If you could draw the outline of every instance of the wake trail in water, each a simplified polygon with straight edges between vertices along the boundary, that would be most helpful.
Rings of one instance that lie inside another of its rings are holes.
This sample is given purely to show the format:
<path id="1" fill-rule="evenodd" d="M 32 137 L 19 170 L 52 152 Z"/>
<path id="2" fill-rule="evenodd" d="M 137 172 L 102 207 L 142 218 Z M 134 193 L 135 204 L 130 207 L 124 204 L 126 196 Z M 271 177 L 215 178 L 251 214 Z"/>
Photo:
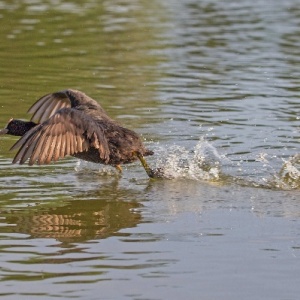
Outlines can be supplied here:
<path id="1" fill-rule="evenodd" d="M 249 166 L 241 166 L 239 162 L 231 161 L 225 154 L 221 155 L 211 143 L 203 139 L 201 139 L 192 150 L 182 146 L 174 145 L 168 147 L 158 148 L 155 152 L 159 157 L 156 162 L 156 168 L 162 173 L 164 178 L 171 179 L 187 179 L 201 181 L 205 181 L 213 183 L 226 184 L 234 183 L 243 186 L 276 189 L 282 189 L 287 190 L 300 188 L 300 154 L 285 160 L 281 169 L 276 168 L 272 165 L 272 161 L 268 161 L 265 154 L 261 154 L 264 159 L 257 158 L 256 162 L 256 167 L 253 171 Z"/>
<path id="2" fill-rule="evenodd" d="M 198 141 L 194 147 L 174 145 L 169 146 L 157 146 L 154 149 L 155 154 L 151 159 L 150 163 L 151 167 L 161 175 L 162 179 L 182 179 L 199 181 L 222 185 L 237 184 L 244 187 L 250 187 L 285 190 L 300 189 L 300 153 L 285 160 L 275 157 L 280 160 L 280 164 L 274 161 L 273 156 L 269 158 L 268 154 L 264 153 L 260 153 L 255 159 L 243 159 L 243 163 L 238 159 L 231 160 L 226 154 L 220 154 L 216 148 L 208 141 L 202 139 Z M 78 161 L 75 170 L 81 175 L 93 173 L 100 177 L 118 177 L 122 175 L 112 167 L 82 161 Z"/>

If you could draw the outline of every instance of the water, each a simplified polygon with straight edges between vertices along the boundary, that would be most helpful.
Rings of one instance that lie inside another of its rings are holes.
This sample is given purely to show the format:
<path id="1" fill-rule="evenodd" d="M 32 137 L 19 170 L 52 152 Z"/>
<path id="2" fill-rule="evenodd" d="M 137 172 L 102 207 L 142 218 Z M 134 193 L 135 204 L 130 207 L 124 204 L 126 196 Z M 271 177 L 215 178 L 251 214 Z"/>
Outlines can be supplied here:
<path id="1" fill-rule="evenodd" d="M 84 1 L 34 1 L 0 1 L 1 48 L 0 121 L 2 128 L 10 117 L 28 119 L 27 110 L 34 101 L 44 94 L 69 87 L 82 90 L 99 101 L 111 116 L 142 135 L 147 146 L 156 152 L 148 163 L 164 171 L 165 180 L 149 180 L 139 163 L 128 165 L 120 177 L 113 168 L 94 165 L 70 158 L 48 166 L 22 166 L 10 164 L 14 154 L 8 150 L 17 138 L 1 135 L 0 146 L 0 279 L 0 294 L 3 299 L 69 299 L 299 299 L 300 239 L 300 178 L 299 133 L 300 123 L 299 80 L 300 12 L 298 1 L 290 0 L 279 3 L 258 0 L 226 1 L 167 0 L 159 1 Z"/>

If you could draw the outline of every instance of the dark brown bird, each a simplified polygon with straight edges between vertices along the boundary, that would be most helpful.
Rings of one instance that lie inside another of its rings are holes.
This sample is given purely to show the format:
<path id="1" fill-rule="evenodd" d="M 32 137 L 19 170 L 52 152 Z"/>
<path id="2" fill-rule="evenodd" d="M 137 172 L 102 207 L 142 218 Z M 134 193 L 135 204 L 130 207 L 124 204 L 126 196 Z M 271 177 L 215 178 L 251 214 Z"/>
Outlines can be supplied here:
<path id="1" fill-rule="evenodd" d="M 0 131 L 0 134 L 8 134 L 22 137 L 12 146 L 11 150 L 19 149 L 12 162 L 22 164 L 29 160 L 28 165 L 39 164 L 47 164 L 70 155 L 86 161 L 97 163 L 108 164 L 114 166 L 121 172 L 121 164 L 127 164 L 139 159 L 146 171 L 149 177 L 155 177 L 155 173 L 146 163 L 144 156 L 153 155 L 152 151 L 146 149 L 137 133 L 121 126 L 107 115 L 101 106 L 93 99 L 82 92 L 76 90 L 68 89 L 43 96 L 32 105 L 28 112 L 32 114 L 31 122 L 26 121 L 11 119 L 5 128 Z"/>

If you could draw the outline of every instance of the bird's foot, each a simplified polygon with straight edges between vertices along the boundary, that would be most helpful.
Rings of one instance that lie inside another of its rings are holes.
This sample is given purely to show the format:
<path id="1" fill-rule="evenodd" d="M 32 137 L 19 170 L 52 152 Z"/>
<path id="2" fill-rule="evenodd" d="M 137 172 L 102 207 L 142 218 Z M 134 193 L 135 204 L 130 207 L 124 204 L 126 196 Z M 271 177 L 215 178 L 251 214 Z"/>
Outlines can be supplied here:
<path id="1" fill-rule="evenodd" d="M 121 165 L 117 164 L 119 165 L 115 165 L 115 168 L 121 173 L 122 173 L 122 169 Z"/>
<path id="2" fill-rule="evenodd" d="M 147 173 L 150 178 L 164 178 L 165 176 L 162 169 L 160 168 L 156 168 L 158 169 L 149 169 L 149 171 Z"/>
<path id="3" fill-rule="evenodd" d="M 137 153 L 134 153 L 138 158 L 141 162 L 147 174 L 150 178 L 164 178 L 162 170 L 159 168 L 154 170 L 150 168 L 144 157 L 140 153 L 136 152 Z"/>

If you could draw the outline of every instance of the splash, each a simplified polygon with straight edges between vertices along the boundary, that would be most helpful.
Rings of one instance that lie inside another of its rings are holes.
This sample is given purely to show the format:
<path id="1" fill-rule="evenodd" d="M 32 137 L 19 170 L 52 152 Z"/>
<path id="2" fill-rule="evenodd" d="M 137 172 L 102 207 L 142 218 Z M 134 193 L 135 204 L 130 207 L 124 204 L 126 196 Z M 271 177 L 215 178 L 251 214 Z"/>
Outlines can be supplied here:
<path id="1" fill-rule="evenodd" d="M 102 165 L 84 161 L 82 160 L 78 160 L 75 167 L 75 171 L 79 174 L 92 174 L 100 176 L 119 176 L 120 174 L 116 169 L 110 166 Z"/>
<path id="2" fill-rule="evenodd" d="M 291 190 L 300 188 L 300 154 L 296 155 L 285 161 L 283 166 L 280 171 L 273 166 L 272 162 L 278 156 L 271 156 L 269 161 L 265 152 L 261 154 L 250 164 L 257 163 L 261 163 L 262 165 L 255 164 L 255 169 L 250 172 L 251 168 L 247 165 L 247 168 L 243 168 L 224 155 L 220 155 L 215 147 L 207 141 L 201 139 L 192 150 L 179 146 L 175 145 L 167 149 L 155 150 L 161 156 L 157 161 L 156 166 L 162 173 L 164 178 L 173 179 L 182 178 L 203 181 L 216 182 L 223 184 L 237 184 L 242 186 L 271 189 Z M 236 174 L 237 170 L 239 174 Z"/>
<path id="3" fill-rule="evenodd" d="M 300 154 L 298 154 L 294 156 L 285 161 L 279 173 L 279 175 L 277 179 L 278 181 L 278 185 L 283 188 L 287 189 L 288 188 L 295 189 L 300 188 Z"/>
<path id="4" fill-rule="evenodd" d="M 167 149 L 160 149 L 156 151 L 160 156 L 156 163 L 156 167 L 162 172 L 165 178 L 173 179 L 180 178 L 209 181 L 219 181 L 221 174 L 221 162 L 223 158 L 218 153 L 216 149 L 208 142 L 204 140 L 200 140 L 192 151 L 181 146 L 174 145 Z"/>
<path id="5" fill-rule="evenodd" d="M 214 146 L 203 138 L 193 147 L 186 147 L 175 145 L 168 147 L 165 146 L 154 149 L 155 155 L 149 163 L 159 175 L 158 178 L 173 179 L 186 179 L 221 184 L 237 184 L 241 186 L 271 189 L 279 189 L 283 190 L 300 189 L 300 153 L 284 161 L 280 171 L 277 162 L 280 158 L 274 155 L 269 157 L 267 153 L 259 153 L 254 160 L 244 160 L 249 163 L 243 166 L 238 162 L 232 161 L 225 155 L 220 155 Z M 94 176 L 120 178 L 120 174 L 114 167 L 96 164 L 83 161 L 78 161 L 75 169 L 79 175 L 92 174 Z M 140 166 L 139 162 L 136 163 Z"/>

